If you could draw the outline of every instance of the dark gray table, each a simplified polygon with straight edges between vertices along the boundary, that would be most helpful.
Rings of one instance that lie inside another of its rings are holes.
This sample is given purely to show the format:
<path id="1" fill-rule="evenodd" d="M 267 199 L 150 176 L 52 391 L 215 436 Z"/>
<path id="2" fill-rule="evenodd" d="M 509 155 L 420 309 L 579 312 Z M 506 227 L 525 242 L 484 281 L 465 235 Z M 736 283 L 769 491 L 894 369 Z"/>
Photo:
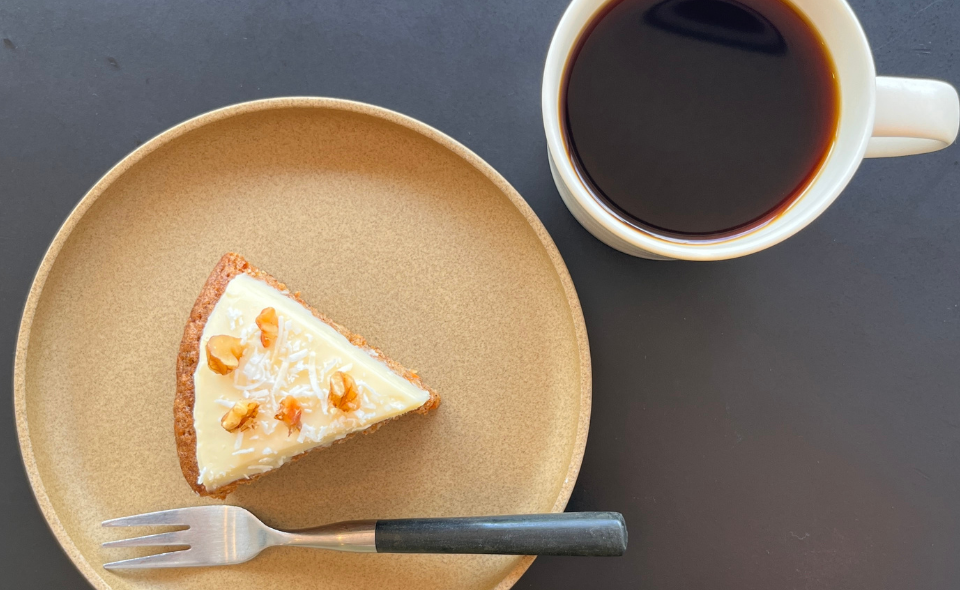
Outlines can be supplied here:
<path id="1" fill-rule="evenodd" d="M 396 2 L 169 1 L 161 2 L 6 0 L 0 6 L 0 354 L 0 394 L 9 400 L 13 351 L 20 313 L 35 269 L 61 221 L 101 174 L 144 140 L 191 116 L 231 103 L 281 95 L 325 95 L 371 102 L 421 119 L 463 142 L 498 169 L 534 207 L 567 261 L 583 304 L 595 362 L 594 412 L 584 465 L 569 509 L 623 511 L 632 534 L 628 555 L 619 559 L 539 558 L 517 588 L 948 589 L 960 584 L 960 146 L 931 155 L 865 163 L 841 199 L 810 227 L 784 244 L 744 259 L 710 264 L 648 262 L 621 254 L 596 241 L 572 219 L 559 198 L 547 167 L 539 104 L 541 70 L 549 39 L 567 0 L 454 2 L 431 0 Z M 858 0 L 853 3 L 874 46 L 879 73 L 941 77 L 960 87 L 960 0 Z M 86 585 L 52 538 L 34 502 L 20 462 L 10 401 L 0 404 L 0 577 L 7 588 L 72 588 Z"/>

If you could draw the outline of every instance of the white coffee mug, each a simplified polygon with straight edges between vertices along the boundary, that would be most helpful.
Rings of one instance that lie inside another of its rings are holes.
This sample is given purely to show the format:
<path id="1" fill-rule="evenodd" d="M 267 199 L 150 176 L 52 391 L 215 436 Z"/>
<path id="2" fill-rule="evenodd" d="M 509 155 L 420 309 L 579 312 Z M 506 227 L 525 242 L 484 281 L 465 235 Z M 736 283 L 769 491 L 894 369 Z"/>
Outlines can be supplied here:
<path id="1" fill-rule="evenodd" d="M 594 16 L 609 0 L 573 0 L 563 15 L 554 35 L 547 55 L 542 88 L 542 109 L 552 174 L 561 196 L 576 219 L 595 236 L 613 248 L 635 256 L 653 259 L 720 260 L 747 255 L 772 246 L 795 234 L 815 219 L 837 198 L 865 157 L 887 157 L 925 153 L 945 148 L 956 140 L 960 118 L 960 101 L 956 90 L 948 83 L 932 80 L 876 76 L 874 62 L 866 36 L 851 8 L 844 0 L 792 0 L 792 4 L 817 28 L 834 61 L 840 89 L 840 114 L 835 143 L 817 176 L 784 212 L 765 224 L 741 235 L 710 240 L 687 240 L 664 237 L 639 229 L 620 220 L 601 205 L 581 181 L 570 160 L 561 127 L 560 94 L 565 68 L 581 35 Z"/>

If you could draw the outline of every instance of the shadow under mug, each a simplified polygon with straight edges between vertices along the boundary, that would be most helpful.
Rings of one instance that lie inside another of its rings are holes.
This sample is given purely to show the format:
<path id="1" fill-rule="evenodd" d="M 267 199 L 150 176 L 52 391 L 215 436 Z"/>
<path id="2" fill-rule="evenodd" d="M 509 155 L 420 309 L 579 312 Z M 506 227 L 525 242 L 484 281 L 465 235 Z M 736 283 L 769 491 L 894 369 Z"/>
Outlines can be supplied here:
<path id="1" fill-rule="evenodd" d="M 565 70 L 577 41 L 596 13 L 611 0 L 573 0 L 563 15 L 553 37 L 547 56 L 542 87 L 542 108 L 551 171 L 561 196 L 575 218 L 596 237 L 611 247 L 631 255 L 650 259 L 721 260 L 747 255 L 772 246 L 795 234 L 819 216 L 841 193 L 865 157 L 887 157 L 926 153 L 947 147 L 956 139 L 960 120 L 960 101 L 956 90 L 949 84 L 935 80 L 889 77 L 877 77 L 870 47 L 859 21 L 845 0 L 793 0 L 792 4 L 817 29 L 833 59 L 839 83 L 840 111 L 837 133 L 831 152 L 815 178 L 783 213 L 764 225 L 730 238 L 698 241 L 668 238 L 639 229 L 620 220 L 601 205 L 582 182 L 571 163 L 561 127 L 561 87 Z"/>

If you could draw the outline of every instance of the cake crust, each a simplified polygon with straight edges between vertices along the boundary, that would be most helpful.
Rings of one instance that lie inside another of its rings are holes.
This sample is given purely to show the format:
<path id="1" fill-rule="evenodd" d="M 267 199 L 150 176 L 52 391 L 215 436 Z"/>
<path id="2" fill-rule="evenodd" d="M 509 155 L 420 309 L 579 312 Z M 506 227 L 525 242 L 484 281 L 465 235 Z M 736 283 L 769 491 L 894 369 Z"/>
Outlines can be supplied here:
<path id="1" fill-rule="evenodd" d="M 286 286 L 267 273 L 255 267 L 240 255 L 232 252 L 222 256 L 206 281 L 194 305 L 184 330 L 177 359 L 177 385 L 174 403 L 174 428 L 180 467 L 187 482 L 198 495 L 223 499 L 240 485 L 255 481 L 273 470 L 235 481 L 210 491 L 202 484 L 198 483 L 199 471 L 196 452 L 197 442 L 193 413 L 196 393 L 193 375 L 203 358 L 199 343 L 207 320 L 232 279 L 242 273 L 265 282 L 301 305 L 317 318 L 339 332 L 353 344 L 369 353 L 374 353 L 395 373 L 429 394 L 429 399 L 421 406 L 404 414 L 375 423 L 363 430 L 350 434 L 335 443 L 341 443 L 358 434 L 369 434 L 388 422 L 412 413 L 426 414 L 440 405 L 440 396 L 424 384 L 419 376 L 390 358 L 379 349 L 368 344 L 365 339 L 333 321 L 299 297 L 299 292 L 290 292 Z M 290 458 L 295 461 L 308 453 L 328 447 L 318 446 Z"/>

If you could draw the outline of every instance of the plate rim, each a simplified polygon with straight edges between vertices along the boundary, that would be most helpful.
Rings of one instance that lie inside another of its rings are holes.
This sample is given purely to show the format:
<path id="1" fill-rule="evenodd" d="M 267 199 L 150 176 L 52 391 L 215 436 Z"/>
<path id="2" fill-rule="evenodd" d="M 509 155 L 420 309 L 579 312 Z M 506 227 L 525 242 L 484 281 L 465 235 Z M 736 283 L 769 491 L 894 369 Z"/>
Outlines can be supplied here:
<path id="1" fill-rule="evenodd" d="M 27 353 L 35 312 L 47 278 L 63 246 L 80 220 L 100 196 L 127 171 L 151 153 L 193 130 L 231 117 L 263 111 L 294 108 L 338 110 L 374 117 L 406 128 L 437 143 L 468 163 L 496 186 L 518 210 L 536 234 L 558 276 L 572 316 L 580 360 L 580 409 L 575 440 L 565 478 L 551 512 L 563 512 L 577 479 L 584 455 L 592 406 L 592 366 L 586 328 L 581 305 L 568 269 L 551 237 L 531 207 L 508 181 L 488 163 L 461 143 L 430 125 L 390 109 L 352 100 L 327 97 L 293 96 L 261 99 L 233 104 L 203 113 L 173 126 L 157 135 L 124 157 L 97 180 L 72 210 L 58 230 L 43 257 L 30 287 L 20 322 L 15 350 L 13 377 L 14 412 L 20 453 L 32 491 L 47 524 L 65 553 L 89 583 L 99 590 L 115 590 L 79 550 L 62 524 L 45 490 L 33 452 L 26 415 L 26 373 Z M 513 586 L 534 561 L 535 556 L 524 556 L 493 590 L 507 590 Z"/>

